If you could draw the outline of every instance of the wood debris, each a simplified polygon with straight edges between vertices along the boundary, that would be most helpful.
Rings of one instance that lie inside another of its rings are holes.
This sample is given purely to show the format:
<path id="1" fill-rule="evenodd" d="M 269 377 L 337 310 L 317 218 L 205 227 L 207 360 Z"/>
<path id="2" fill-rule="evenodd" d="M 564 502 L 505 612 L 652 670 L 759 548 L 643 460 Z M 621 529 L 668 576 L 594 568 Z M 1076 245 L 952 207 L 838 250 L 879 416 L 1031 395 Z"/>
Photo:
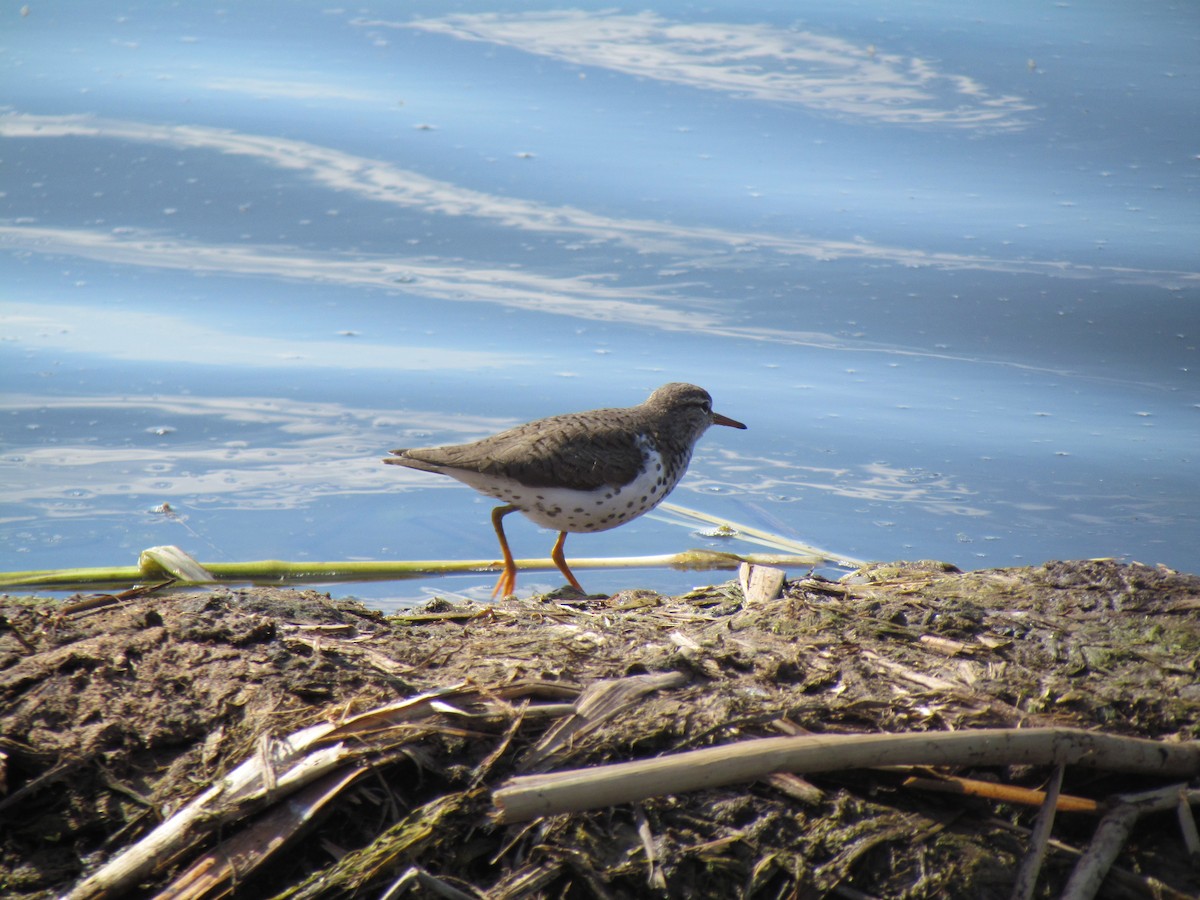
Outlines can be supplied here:
<path id="1" fill-rule="evenodd" d="M 1195 807 L 1200 799 L 1200 578 L 1142 565 L 1091 561 L 964 574 L 936 562 L 865 567 L 837 583 L 806 576 L 746 596 L 737 581 L 673 598 L 635 591 L 608 598 L 537 598 L 485 607 L 443 604 L 393 618 L 315 592 L 273 589 L 143 592 L 92 603 L 0 599 L 0 887 L 5 897 L 95 900 L 125 896 L 326 898 L 729 896 L 1087 897 L 1118 888 L 1126 896 L 1184 897 L 1200 893 Z"/>

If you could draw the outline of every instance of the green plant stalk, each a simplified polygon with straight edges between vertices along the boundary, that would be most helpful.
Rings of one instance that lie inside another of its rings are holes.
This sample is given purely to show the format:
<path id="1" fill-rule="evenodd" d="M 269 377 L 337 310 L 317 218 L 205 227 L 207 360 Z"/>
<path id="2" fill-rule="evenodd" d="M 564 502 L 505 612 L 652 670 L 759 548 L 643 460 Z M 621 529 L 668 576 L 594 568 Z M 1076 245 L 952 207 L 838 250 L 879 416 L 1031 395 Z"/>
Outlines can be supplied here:
<path id="1" fill-rule="evenodd" d="M 298 562 L 275 560 L 205 563 L 203 567 L 212 577 L 211 581 L 180 579 L 181 583 L 245 583 L 266 584 L 346 582 L 408 579 L 463 573 L 498 572 L 503 564 L 493 560 L 463 560 Z M 0 573 L 0 588 L 70 589 L 126 586 L 178 577 L 151 560 L 141 566 L 101 567 Z M 742 563 L 799 567 L 818 565 L 822 560 L 806 556 L 761 554 L 740 555 L 706 550 L 692 550 L 674 554 L 604 558 L 571 559 L 572 569 L 599 569 L 670 567 L 687 570 L 735 569 Z M 517 560 L 520 570 L 555 570 L 555 564 L 548 558 Z"/>

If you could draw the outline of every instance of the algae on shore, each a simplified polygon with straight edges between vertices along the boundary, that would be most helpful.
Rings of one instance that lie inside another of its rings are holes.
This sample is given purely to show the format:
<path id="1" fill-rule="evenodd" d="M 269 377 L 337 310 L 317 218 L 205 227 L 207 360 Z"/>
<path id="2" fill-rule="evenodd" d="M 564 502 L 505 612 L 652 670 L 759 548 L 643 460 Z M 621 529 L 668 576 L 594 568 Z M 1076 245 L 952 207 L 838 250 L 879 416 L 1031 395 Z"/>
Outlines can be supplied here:
<path id="1" fill-rule="evenodd" d="M 1137 564 L 1088 561 L 964 573 L 939 563 L 875 565 L 833 583 L 814 576 L 788 581 L 780 597 L 748 603 L 736 582 L 669 598 L 639 590 L 596 599 L 567 593 L 485 607 L 442 603 L 390 619 L 353 601 L 307 591 L 266 588 L 164 592 L 79 604 L 0 598 L 0 890 L 8 897 L 93 897 L 175 890 L 174 896 L 370 897 L 433 894 L 468 897 L 819 896 L 842 890 L 876 896 L 1008 897 L 1028 847 L 1037 805 L 1023 806 L 1021 790 L 1044 789 L 1054 766 L 864 767 L 808 775 L 791 772 L 518 822 L 500 821 L 497 792 L 531 774 L 581 769 L 782 735 L 932 734 L 1006 728 L 1073 728 L 1190 748 L 1200 737 L 1200 577 Z M 1058 896 L 1111 797 L 1170 786 L 1169 779 L 1067 766 L 1058 816 L 1035 896 Z M 1200 870 L 1189 857 L 1183 806 L 1143 820 L 1107 877 L 1127 895 L 1189 896 L 1200 892 Z M 163 822 L 180 824 L 177 839 L 120 882 L 96 877 L 158 833 Z M 315 749 L 329 767 L 294 788 L 291 775 Z M 1185 798 L 1195 797 L 1200 778 L 1179 781 Z"/>

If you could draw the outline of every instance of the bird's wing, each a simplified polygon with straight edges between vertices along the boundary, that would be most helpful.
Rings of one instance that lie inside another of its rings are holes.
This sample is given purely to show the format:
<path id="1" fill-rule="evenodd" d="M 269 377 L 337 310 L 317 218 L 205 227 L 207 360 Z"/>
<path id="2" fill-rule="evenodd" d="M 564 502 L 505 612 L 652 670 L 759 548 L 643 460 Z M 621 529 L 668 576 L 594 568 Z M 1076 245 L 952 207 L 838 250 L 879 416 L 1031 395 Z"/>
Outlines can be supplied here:
<path id="1" fill-rule="evenodd" d="M 628 431 L 587 414 L 567 414 L 517 427 L 484 440 L 466 444 L 392 451 L 401 455 L 386 461 L 430 471 L 457 469 L 491 475 L 503 475 L 534 487 L 566 487 L 588 490 L 606 485 L 623 486 L 638 476 L 643 459 L 642 450 L 630 441 Z"/>

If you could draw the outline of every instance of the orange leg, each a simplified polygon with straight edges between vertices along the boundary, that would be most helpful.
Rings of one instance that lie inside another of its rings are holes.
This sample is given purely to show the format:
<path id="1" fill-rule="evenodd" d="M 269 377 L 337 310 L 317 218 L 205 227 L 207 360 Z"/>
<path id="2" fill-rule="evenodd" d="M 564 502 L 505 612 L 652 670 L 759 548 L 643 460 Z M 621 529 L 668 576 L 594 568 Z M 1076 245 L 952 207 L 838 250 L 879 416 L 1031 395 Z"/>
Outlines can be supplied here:
<path id="1" fill-rule="evenodd" d="M 491 516 L 493 525 L 499 541 L 503 556 L 504 567 L 492 593 L 493 598 L 498 596 L 502 598 L 514 593 L 517 570 L 502 525 L 502 518 L 518 508 L 512 505 L 505 505 L 494 509 Z"/>
<path id="2" fill-rule="evenodd" d="M 555 543 L 551 553 L 551 557 L 560 571 L 574 588 L 582 593 L 586 593 L 570 570 L 566 562 L 564 555 L 563 548 L 567 532 L 563 531 L 559 535 Z"/>

